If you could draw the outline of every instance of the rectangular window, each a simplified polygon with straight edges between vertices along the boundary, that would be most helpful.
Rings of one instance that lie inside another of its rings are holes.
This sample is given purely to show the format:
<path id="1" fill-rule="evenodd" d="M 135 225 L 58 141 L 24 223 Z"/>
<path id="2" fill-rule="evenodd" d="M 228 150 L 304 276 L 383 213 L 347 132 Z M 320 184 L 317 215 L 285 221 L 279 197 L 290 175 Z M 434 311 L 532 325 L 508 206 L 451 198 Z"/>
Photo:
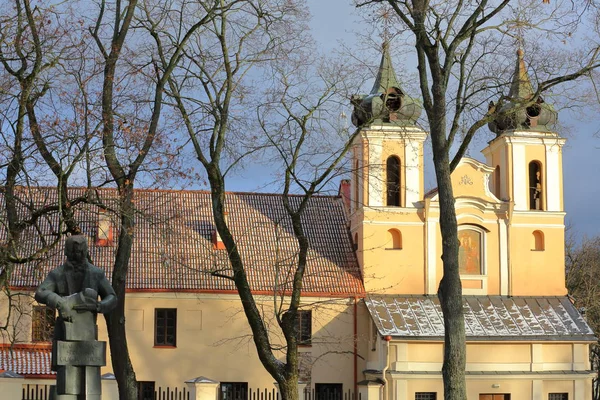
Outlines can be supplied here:
<path id="1" fill-rule="evenodd" d="M 34 306 L 32 310 L 32 342 L 50 342 L 53 336 L 55 321 L 55 311 L 45 306 Z"/>
<path id="2" fill-rule="evenodd" d="M 340 383 L 315 383 L 315 400 L 343 400 L 343 385 Z"/>
<path id="3" fill-rule="evenodd" d="M 248 382 L 221 382 L 220 387 L 220 400 L 248 400 Z"/>
<path id="4" fill-rule="evenodd" d="M 510 400 L 511 398 L 510 392 L 506 394 L 480 394 L 479 396 L 479 400 Z"/>
<path id="5" fill-rule="evenodd" d="M 298 310 L 298 343 L 301 345 L 311 345 L 312 329 L 312 310 Z"/>
<path id="6" fill-rule="evenodd" d="M 153 381 L 138 381 L 138 400 L 154 400 L 155 398 L 155 382 Z"/>
<path id="7" fill-rule="evenodd" d="M 415 395 L 415 400 L 436 400 L 437 396 L 437 393 L 435 392 L 416 392 Z"/>
<path id="8" fill-rule="evenodd" d="M 155 346 L 176 346 L 176 331 L 177 309 L 165 308 L 157 308 L 155 311 Z"/>
<path id="9" fill-rule="evenodd" d="M 548 400 L 568 400 L 568 393 L 549 393 L 548 396 Z"/>

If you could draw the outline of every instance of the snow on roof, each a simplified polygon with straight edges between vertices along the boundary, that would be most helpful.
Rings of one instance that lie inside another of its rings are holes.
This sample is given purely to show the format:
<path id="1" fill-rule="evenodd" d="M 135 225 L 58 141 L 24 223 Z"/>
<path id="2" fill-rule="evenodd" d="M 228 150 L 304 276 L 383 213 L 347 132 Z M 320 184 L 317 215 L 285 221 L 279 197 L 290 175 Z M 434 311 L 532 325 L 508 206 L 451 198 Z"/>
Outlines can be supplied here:
<path id="1" fill-rule="evenodd" d="M 594 333 L 567 297 L 513 297 L 491 296 L 464 296 L 464 315 L 467 340 L 487 339 L 512 340 L 562 340 L 595 341 Z M 395 338 L 421 339 L 444 338 L 444 328 L 442 311 L 437 296 L 368 295 L 365 302 L 379 333 L 383 336 L 389 335 Z"/>

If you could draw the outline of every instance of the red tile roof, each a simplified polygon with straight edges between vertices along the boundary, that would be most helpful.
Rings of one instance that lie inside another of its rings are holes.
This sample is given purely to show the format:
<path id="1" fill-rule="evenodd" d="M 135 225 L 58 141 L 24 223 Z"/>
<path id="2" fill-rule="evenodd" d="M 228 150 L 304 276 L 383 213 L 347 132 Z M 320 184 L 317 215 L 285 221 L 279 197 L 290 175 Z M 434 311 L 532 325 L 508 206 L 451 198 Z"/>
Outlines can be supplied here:
<path id="1" fill-rule="evenodd" d="M 31 345 L 23 344 L 16 344 L 12 345 L 6 344 L 0 344 L 0 369 L 13 372 L 26 377 L 50 377 L 56 373 L 51 370 L 51 344 L 43 343 L 45 344 L 35 344 Z"/>
<path id="2" fill-rule="evenodd" d="M 136 190 L 135 195 L 136 209 L 134 239 L 128 282 L 129 290 L 178 291 L 231 291 L 236 288 L 231 280 L 211 275 L 213 271 L 232 276 L 226 250 L 215 250 L 212 239 L 213 223 L 210 193 L 201 191 Z M 239 250 L 246 267 L 252 289 L 256 292 L 272 292 L 275 287 L 290 289 L 298 247 L 280 195 L 252 193 L 227 193 L 226 206 L 230 228 L 237 241 Z M 340 197 L 318 196 L 310 200 L 303 217 L 305 231 L 310 243 L 303 288 L 305 294 L 344 296 L 365 293 L 347 225 L 343 202 Z M 83 231 L 90 239 L 90 253 L 95 265 L 104 269 L 110 279 L 116 246 L 98 246 L 94 244 L 98 221 L 98 207 L 84 204 L 75 206 L 77 218 Z M 49 252 L 43 260 L 15 267 L 11 280 L 12 287 L 37 287 L 50 270 L 60 264 L 64 259 L 62 243 Z M 47 188 L 24 194 L 25 198 L 38 206 L 55 204 L 56 192 Z M 96 192 L 107 207 L 114 222 L 118 219 L 109 209 L 117 207 L 116 189 L 101 189 Z M 24 236 L 22 254 L 26 255 L 41 246 L 39 235 L 32 230 Z M 40 221 L 40 228 L 50 242 L 53 233 L 59 230 L 58 219 L 55 214 L 51 219 Z M 85 195 L 85 188 L 75 188 L 70 191 L 70 199 Z M 301 197 L 291 197 L 291 204 L 299 204 Z M 0 231 L 0 241 L 4 238 L 5 232 Z M 113 237 L 118 238 L 116 230 Z"/>

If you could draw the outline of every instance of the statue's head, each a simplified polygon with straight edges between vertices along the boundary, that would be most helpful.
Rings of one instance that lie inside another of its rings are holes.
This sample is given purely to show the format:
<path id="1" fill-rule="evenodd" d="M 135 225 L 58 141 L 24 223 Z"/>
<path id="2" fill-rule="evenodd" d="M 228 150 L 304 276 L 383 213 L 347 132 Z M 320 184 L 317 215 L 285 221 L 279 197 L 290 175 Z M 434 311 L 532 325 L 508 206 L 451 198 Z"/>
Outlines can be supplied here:
<path id="1" fill-rule="evenodd" d="M 87 258 L 88 248 L 87 240 L 85 236 L 81 235 L 75 235 L 67 238 L 65 246 L 65 254 L 68 260 L 74 263 L 78 264 L 83 262 Z"/>

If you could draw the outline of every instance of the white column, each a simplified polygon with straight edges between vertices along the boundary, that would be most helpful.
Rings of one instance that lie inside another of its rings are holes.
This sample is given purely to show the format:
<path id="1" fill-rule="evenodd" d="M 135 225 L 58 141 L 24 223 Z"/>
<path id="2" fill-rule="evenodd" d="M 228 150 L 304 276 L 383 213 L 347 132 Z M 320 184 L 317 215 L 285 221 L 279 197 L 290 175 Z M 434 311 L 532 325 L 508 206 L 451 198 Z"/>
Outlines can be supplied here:
<path id="1" fill-rule="evenodd" d="M 543 395 L 543 381 L 541 380 L 533 380 L 532 385 L 532 400 L 544 400 Z"/>
<path id="2" fill-rule="evenodd" d="M 500 295 L 508 295 L 509 285 L 509 278 L 508 255 L 507 225 L 507 221 L 503 219 L 498 219 L 499 231 L 499 241 L 500 263 Z"/>
<path id="3" fill-rule="evenodd" d="M 409 139 L 405 141 L 405 153 L 404 157 L 405 161 L 405 180 L 404 184 L 405 188 L 405 207 L 414 207 L 414 203 L 421 201 L 420 184 L 420 167 L 419 163 L 420 159 L 419 155 L 421 151 L 422 141 Z"/>
<path id="4" fill-rule="evenodd" d="M 513 193 L 515 205 L 514 208 L 516 210 L 525 211 L 529 209 L 528 199 L 529 195 L 528 182 L 528 174 L 526 162 L 526 153 L 525 144 L 519 143 L 513 143 L 512 150 L 512 167 L 513 175 L 512 179 L 513 185 Z"/>
<path id="5" fill-rule="evenodd" d="M 426 242 L 427 256 L 427 275 L 426 273 L 427 285 L 426 292 L 429 294 L 435 294 L 437 291 L 437 278 L 436 274 L 437 254 L 437 246 L 436 242 L 437 234 L 437 226 L 438 222 L 437 218 L 427 218 L 426 224 L 427 244 Z"/>
<path id="6" fill-rule="evenodd" d="M 385 183 L 385 172 L 383 167 L 382 152 L 382 138 L 370 138 L 369 140 L 368 175 L 369 173 L 368 180 L 368 206 L 383 206 L 383 190 Z"/>
<path id="7" fill-rule="evenodd" d="M 532 361 L 531 366 L 531 371 L 538 371 L 543 370 L 543 363 L 542 344 L 532 344 L 531 347 L 531 353 L 532 351 L 531 358 Z"/>
<path id="8" fill-rule="evenodd" d="M 585 400 L 586 390 L 586 386 L 590 385 L 590 382 L 587 380 L 579 379 L 574 381 L 574 391 L 573 396 L 574 400 Z"/>
<path id="9" fill-rule="evenodd" d="M 398 380 L 394 381 L 395 385 L 395 396 L 391 398 L 395 400 L 407 400 L 409 399 L 408 394 L 408 389 L 407 380 L 402 379 L 404 380 Z"/>
<path id="10" fill-rule="evenodd" d="M 546 174 L 544 178 L 546 182 L 541 184 L 546 186 L 546 203 L 548 211 L 562 211 L 560 205 L 561 204 L 560 199 L 561 194 L 560 185 L 560 173 L 561 175 L 560 166 L 560 145 L 555 142 L 546 144 Z"/>

